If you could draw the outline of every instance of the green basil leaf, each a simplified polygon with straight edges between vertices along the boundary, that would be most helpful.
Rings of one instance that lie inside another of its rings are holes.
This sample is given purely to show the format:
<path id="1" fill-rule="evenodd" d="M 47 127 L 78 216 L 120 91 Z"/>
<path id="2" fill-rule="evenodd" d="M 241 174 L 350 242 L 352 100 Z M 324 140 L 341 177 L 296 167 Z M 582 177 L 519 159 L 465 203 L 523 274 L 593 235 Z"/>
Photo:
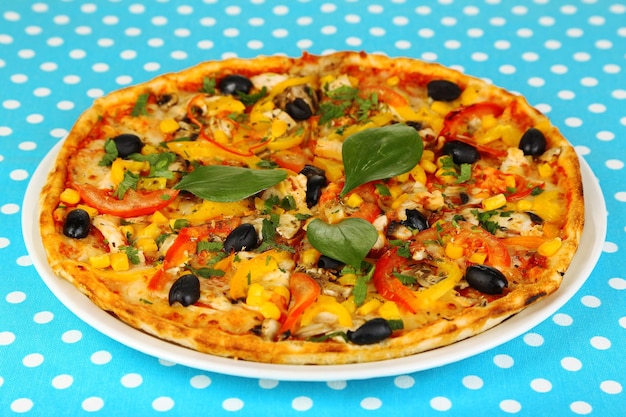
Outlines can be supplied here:
<path id="1" fill-rule="evenodd" d="M 346 180 L 340 196 L 344 196 L 350 191 L 360 185 L 370 181 L 389 178 L 408 172 L 419 163 L 423 149 L 423 143 L 418 133 L 414 128 L 401 124 L 394 124 L 388 126 L 367 129 L 356 133 L 348 137 L 342 145 L 342 154 L 345 170 Z"/>
<path id="2" fill-rule="evenodd" d="M 175 189 L 188 191 L 203 199 L 218 202 L 232 202 L 241 200 L 277 184 L 287 178 L 286 171 L 277 169 L 265 170 L 217 165 L 200 166 L 183 178 L 179 183 L 174 186 Z"/>
<path id="3" fill-rule="evenodd" d="M 378 237 L 378 233 L 372 224 L 360 218 L 347 218 L 336 224 L 328 224 L 319 219 L 312 220 L 307 229 L 307 237 L 312 246 L 320 252 L 329 257 L 360 269 L 361 263 L 376 242 Z"/>

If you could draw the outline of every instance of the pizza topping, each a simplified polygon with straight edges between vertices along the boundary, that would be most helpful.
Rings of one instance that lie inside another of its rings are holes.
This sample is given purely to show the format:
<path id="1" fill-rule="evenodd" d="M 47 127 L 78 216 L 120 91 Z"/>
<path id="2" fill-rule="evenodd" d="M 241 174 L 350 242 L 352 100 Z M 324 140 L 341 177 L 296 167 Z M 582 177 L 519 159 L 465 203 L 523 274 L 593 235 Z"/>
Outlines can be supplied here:
<path id="1" fill-rule="evenodd" d="M 524 153 L 524 155 L 538 156 L 543 154 L 546 150 L 547 143 L 544 134 L 539 130 L 535 128 L 529 128 L 523 135 L 519 143 L 519 147 Z"/>
<path id="2" fill-rule="evenodd" d="M 458 165 L 467 164 L 471 164 L 475 162 L 480 159 L 480 154 L 475 146 L 456 140 L 454 141 L 446 142 L 442 149 L 442 153 L 451 156 L 454 163 Z"/>
<path id="3" fill-rule="evenodd" d="M 224 94 L 234 95 L 240 93 L 248 94 L 252 88 L 253 85 L 250 79 L 244 76 L 236 74 L 232 74 L 221 79 L 218 85 L 219 90 Z"/>
<path id="4" fill-rule="evenodd" d="M 132 154 L 141 152 L 143 144 L 140 138 L 136 135 L 127 133 L 128 134 L 122 134 L 117 136 L 112 139 L 116 147 L 117 153 L 120 158 L 125 158 Z"/>
<path id="5" fill-rule="evenodd" d="M 77 239 L 81 239 L 86 237 L 89 233 L 91 220 L 89 214 L 85 210 L 81 209 L 73 209 L 68 213 L 64 223 L 63 230 L 63 234 L 71 238 Z"/>
<path id="6" fill-rule="evenodd" d="M 347 218 L 336 224 L 328 224 L 319 219 L 315 219 L 308 224 L 307 231 L 307 237 L 312 246 L 323 254 L 360 269 L 361 263 L 378 239 L 378 233 L 372 224 L 363 219 L 357 218 Z"/>
<path id="7" fill-rule="evenodd" d="M 504 275 L 496 268 L 486 265 L 472 265 L 467 268 L 465 275 L 465 279 L 471 287 L 481 292 L 488 294 L 502 294 L 503 290 L 508 286 L 508 282 Z"/>
<path id="8" fill-rule="evenodd" d="M 434 100 L 441 101 L 452 101 L 456 99 L 461 95 L 462 91 L 460 87 L 455 83 L 451 81 L 445 80 L 431 80 L 427 85 L 427 92 L 428 96 Z"/>
<path id="9" fill-rule="evenodd" d="M 192 274 L 185 274 L 176 280 L 170 288 L 168 298 L 169 305 L 172 305 L 177 302 L 186 307 L 195 303 L 200 297 L 200 283 L 198 277 Z"/>
<path id="10" fill-rule="evenodd" d="M 259 245 L 258 238 L 259 240 L 258 234 L 254 226 L 248 223 L 244 223 L 233 230 L 227 237 L 224 242 L 223 247 L 224 251 L 228 254 L 245 250 L 253 250 Z"/>
<path id="11" fill-rule="evenodd" d="M 354 331 L 348 330 L 346 334 L 349 341 L 358 345 L 368 345 L 378 343 L 390 337 L 393 331 L 388 321 L 383 318 L 376 318 L 366 322 Z"/>
<path id="12" fill-rule="evenodd" d="M 127 218 L 151 214 L 167 206 L 174 201 L 179 192 L 178 190 L 167 189 L 144 192 L 136 191 L 129 189 L 125 192 L 123 198 L 119 199 L 112 194 L 111 190 L 105 189 L 99 189 L 89 184 L 74 184 L 80 194 L 83 201 L 92 207 L 96 208 L 101 213 L 116 215 L 123 218 Z"/>

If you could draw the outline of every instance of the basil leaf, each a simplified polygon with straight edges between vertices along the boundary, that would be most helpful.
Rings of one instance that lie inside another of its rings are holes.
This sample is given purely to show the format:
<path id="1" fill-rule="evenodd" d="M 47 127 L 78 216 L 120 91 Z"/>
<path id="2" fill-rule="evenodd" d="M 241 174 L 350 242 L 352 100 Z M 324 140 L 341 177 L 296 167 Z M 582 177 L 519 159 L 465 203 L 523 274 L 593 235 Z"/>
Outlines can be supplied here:
<path id="1" fill-rule="evenodd" d="M 423 149 L 423 143 L 418 133 L 414 128 L 401 124 L 394 124 L 388 126 L 366 129 L 349 136 L 342 145 L 342 156 L 345 169 L 346 180 L 340 196 L 344 196 L 350 191 L 360 185 L 374 180 L 390 178 L 410 171 L 420 161 Z"/>
<path id="2" fill-rule="evenodd" d="M 206 200 L 218 202 L 233 202 L 241 200 L 268 188 L 288 178 L 285 170 L 261 170 L 238 167 L 215 165 L 208 166 L 200 166 L 186 176 L 172 188 L 191 192 L 197 196 Z"/>
<path id="3" fill-rule="evenodd" d="M 378 233 L 372 224 L 363 219 L 357 218 L 347 218 L 336 224 L 328 224 L 319 219 L 312 220 L 307 229 L 307 237 L 312 246 L 324 255 L 360 269 L 361 263 L 376 242 L 378 237 Z"/>

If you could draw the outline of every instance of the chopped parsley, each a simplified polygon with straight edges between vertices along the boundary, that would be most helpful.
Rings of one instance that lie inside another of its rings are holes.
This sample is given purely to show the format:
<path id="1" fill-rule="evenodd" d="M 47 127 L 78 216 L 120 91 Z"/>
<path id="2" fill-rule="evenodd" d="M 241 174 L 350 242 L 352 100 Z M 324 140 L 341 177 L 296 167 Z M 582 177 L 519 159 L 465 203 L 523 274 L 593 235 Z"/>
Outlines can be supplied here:
<path id="1" fill-rule="evenodd" d="M 212 95 L 215 94 L 216 90 L 215 88 L 216 86 L 216 79 L 214 78 L 204 77 L 203 80 L 203 84 L 200 90 L 200 92 Z"/>
<path id="2" fill-rule="evenodd" d="M 237 96 L 242 103 L 246 106 L 250 106 L 254 104 L 259 100 L 267 95 L 267 89 L 264 85 L 261 90 L 255 93 L 249 94 L 244 93 L 237 90 Z"/>
<path id="3" fill-rule="evenodd" d="M 99 162 L 98 166 L 111 166 L 112 164 L 118 156 L 118 151 L 115 143 L 111 138 L 107 138 L 104 145 L 105 153 L 103 157 Z"/>
<path id="4" fill-rule="evenodd" d="M 129 189 L 136 190 L 138 181 L 140 176 L 129 171 L 125 171 L 123 179 L 118 185 L 114 193 L 115 197 L 121 200 Z"/>
<path id="5" fill-rule="evenodd" d="M 147 105 L 150 94 L 145 93 L 147 94 L 141 94 L 139 95 L 135 104 L 131 112 L 131 116 L 135 117 L 148 114 L 147 109 Z"/>
<path id="6" fill-rule="evenodd" d="M 141 262 L 138 253 L 139 253 L 137 248 L 130 246 L 120 246 L 119 249 L 124 252 L 127 256 L 129 260 L 133 265 L 137 265 Z"/>
<path id="7" fill-rule="evenodd" d="M 160 177 L 170 179 L 174 178 L 173 172 L 169 170 L 169 165 L 176 160 L 176 154 L 169 152 L 165 152 L 161 153 L 157 153 L 145 155 L 137 153 L 129 155 L 128 158 L 135 161 L 143 162 L 147 161 L 150 165 L 150 171 L 148 175 L 149 178 Z"/>

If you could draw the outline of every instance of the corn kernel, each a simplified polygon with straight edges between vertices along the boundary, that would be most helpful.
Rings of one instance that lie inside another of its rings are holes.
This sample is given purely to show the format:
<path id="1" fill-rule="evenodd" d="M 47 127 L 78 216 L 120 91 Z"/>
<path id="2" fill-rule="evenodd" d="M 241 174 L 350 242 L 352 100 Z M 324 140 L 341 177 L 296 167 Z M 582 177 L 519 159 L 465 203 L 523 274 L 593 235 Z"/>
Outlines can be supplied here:
<path id="1" fill-rule="evenodd" d="M 80 194 L 75 190 L 70 188 L 66 188 L 60 195 L 60 201 L 67 204 L 72 205 L 73 205 L 77 204 L 80 200 Z"/>
<path id="2" fill-rule="evenodd" d="M 135 227 L 134 229 L 133 225 L 122 225 L 124 226 L 120 226 L 119 230 L 125 238 L 128 238 L 130 236 L 132 237 L 135 231 Z"/>
<path id="3" fill-rule="evenodd" d="M 348 198 L 345 203 L 350 207 L 355 208 L 360 207 L 363 203 L 364 202 L 362 198 L 356 193 L 352 193 Z"/>
<path id="4" fill-rule="evenodd" d="M 156 223 L 152 223 L 144 227 L 136 225 L 135 236 L 136 234 L 139 238 L 143 238 L 142 237 L 155 239 L 162 233 L 159 227 Z"/>
<path id="5" fill-rule="evenodd" d="M 76 207 L 85 210 L 89 215 L 92 218 L 99 214 L 99 213 L 97 209 L 90 206 L 80 204 Z"/>
<path id="6" fill-rule="evenodd" d="M 108 268 L 111 264 L 111 260 L 109 254 L 104 254 L 102 255 L 89 257 L 89 262 L 92 267 L 100 269 L 104 269 Z"/>
<path id="7" fill-rule="evenodd" d="M 403 193 L 393 200 L 392 205 L 392 209 L 396 209 L 400 207 L 408 198 L 408 194 L 404 193 Z"/>
<path id="8" fill-rule="evenodd" d="M 398 307 L 396 303 L 392 301 L 385 301 L 380 307 L 378 311 L 383 318 L 388 320 L 399 319 L 401 318 L 401 314 Z"/>
<path id="9" fill-rule="evenodd" d="M 447 242 L 445 249 L 445 254 L 449 257 L 453 259 L 458 259 L 462 257 L 464 252 L 464 248 L 451 242 Z"/>
<path id="10" fill-rule="evenodd" d="M 349 273 L 351 274 L 346 274 L 339 277 L 338 282 L 342 285 L 354 286 L 356 283 L 356 278 L 357 278 L 356 274 Z"/>
<path id="11" fill-rule="evenodd" d="M 355 297 L 351 296 L 340 304 L 351 314 L 353 314 L 356 310 L 356 306 L 354 302 L 354 298 Z"/>
<path id="12" fill-rule="evenodd" d="M 443 184 L 452 185 L 456 183 L 456 175 L 452 175 L 452 171 L 451 171 L 447 168 L 439 168 L 435 173 L 435 175 Z"/>
<path id="13" fill-rule="evenodd" d="M 130 265 L 128 257 L 125 252 L 118 252 L 110 254 L 110 260 L 112 269 L 117 272 L 121 271 L 125 271 L 129 269 Z"/>
<path id="14" fill-rule="evenodd" d="M 519 200 L 516 204 L 516 210 L 520 212 L 524 212 L 528 211 L 532 209 L 533 205 L 532 201 L 524 199 L 523 200 Z"/>
<path id="15" fill-rule="evenodd" d="M 422 184 L 426 184 L 427 180 L 426 172 L 422 165 L 418 164 L 410 171 L 410 174 L 414 181 Z"/>
<path id="16" fill-rule="evenodd" d="M 547 163 L 543 163 L 538 166 L 538 171 L 540 176 L 543 178 L 551 177 L 553 173 L 553 168 Z"/>
<path id="17" fill-rule="evenodd" d="M 150 238 L 141 238 L 136 241 L 135 245 L 136 247 L 144 252 L 155 252 L 159 249 L 154 239 Z"/>
<path id="18" fill-rule="evenodd" d="M 485 211 L 489 211 L 497 209 L 505 205 L 506 203 L 506 197 L 501 193 L 494 196 L 487 198 L 482 201 L 482 207 Z"/>
<path id="19" fill-rule="evenodd" d="M 266 301 L 260 306 L 259 311 L 263 316 L 264 318 L 277 320 L 280 318 L 281 314 L 280 309 L 273 303 L 269 301 Z"/>
<path id="20" fill-rule="evenodd" d="M 436 172 L 437 168 L 437 165 L 432 161 L 426 159 L 422 159 L 419 164 L 419 165 L 424 171 L 428 173 L 432 173 Z"/>
<path id="21" fill-rule="evenodd" d="M 246 304 L 258 307 L 269 300 L 269 296 L 264 288 L 261 284 L 257 283 L 253 283 L 249 286 L 247 294 Z"/>
<path id="22" fill-rule="evenodd" d="M 557 237 L 543 243 L 539 246 L 537 250 L 540 255 L 545 256 L 551 256 L 555 254 L 559 250 L 562 245 L 561 238 Z"/>
<path id="23" fill-rule="evenodd" d="M 178 130 L 180 126 L 179 125 L 177 121 L 172 118 L 169 118 L 162 120 L 159 125 L 160 130 L 164 133 L 169 134 L 174 132 Z"/>
<path id="24" fill-rule="evenodd" d="M 483 264 L 485 261 L 487 257 L 487 253 L 477 252 L 473 252 L 470 256 L 468 260 L 472 263 L 477 264 Z"/>
<path id="25" fill-rule="evenodd" d="M 400 81 L 398 76 L 393 76 L 387 79 L 387 84 L 390 86 L 395 86 L 399 84 L 399 80 Z"/>
<path id="26" fill-rule="evenodd" d="M 507 188 L 512 189 L 516 188 L 516 182 L 515 177 L 511 175 L 507 175 L 506 177 L 505 175 L 505 184 Z"/>
<path id="27" fill-rule="evenodd" d="M 170 220 L 160 211 L 155 211 L 151 216 L 150 220 L 152 223 L 163 224 L 167 223 Z"/>
<path id="28" fill-rule="evenodd" d="M 398 181 L 399 182 L 403 183 L 409 180 L 410 172 L 406 172 L 406 173 L 401 174 L 394 177 L 394 179 Z"/>
<path id="29" fill-rule="evenodd" d="M 312 266 L 316 265 L 320 256 L 320 252 L 313 248 L 309 248 L 311 249 L 307 249 L 302 253 L 301 262 L 304 266 L 312 267 Z"/>
<path id="30" fill-rule="evenodd" d="M 382 304 L 378 299 L 373 298 L 358 308 L 358 314 L 362 315 L 366 315 L 370 314 L 378 309 Z"/>

